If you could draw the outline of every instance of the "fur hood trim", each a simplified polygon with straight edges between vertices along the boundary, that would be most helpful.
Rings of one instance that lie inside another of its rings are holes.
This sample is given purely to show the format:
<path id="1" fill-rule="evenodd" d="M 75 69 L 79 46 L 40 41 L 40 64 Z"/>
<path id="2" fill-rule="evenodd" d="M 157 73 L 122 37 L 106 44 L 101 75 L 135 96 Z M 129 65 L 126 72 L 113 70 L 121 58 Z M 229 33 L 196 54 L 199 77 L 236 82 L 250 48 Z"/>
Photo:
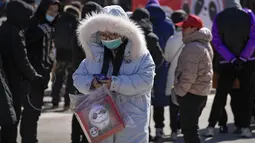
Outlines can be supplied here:
<path id="1" fill-rule="evenodd" d="M 68 5 L 64 7 L 64 12 L 65 12 L 69 9 L 71 9 L 75 11 L 78 15 L 79 19 L 81 19 L 81 12 L 77 7 L 70 5 Z"/>
<path id="2" fill-rule="evenodd" d="M 93 59 L 95 58 L 93 54 L 92 53 L 93 49 L 92 51 L 93 46 L 90 46 L 92 36 L 96 33 L 100 31 L 108 31 L 114 33 L 120 34 L 120 35 L 125 37 L 128 38 L 131 44 L 130 51 L 130 58 L 131 60 L 139 57 L 146 53 L 147 49 L 145 38 L 141 29 L 133 22 L 127 18 L 116 16 L 111 15 L 103 13 L 99 13 L 101 14 L 92 14 L 92 16 L 87 16 L 87 18 L 81 21 L 79 26 L 78 27 L 77 32 L 79 41 L 83 48 L 86 54 L 86 58 L 89 59 Z"/>

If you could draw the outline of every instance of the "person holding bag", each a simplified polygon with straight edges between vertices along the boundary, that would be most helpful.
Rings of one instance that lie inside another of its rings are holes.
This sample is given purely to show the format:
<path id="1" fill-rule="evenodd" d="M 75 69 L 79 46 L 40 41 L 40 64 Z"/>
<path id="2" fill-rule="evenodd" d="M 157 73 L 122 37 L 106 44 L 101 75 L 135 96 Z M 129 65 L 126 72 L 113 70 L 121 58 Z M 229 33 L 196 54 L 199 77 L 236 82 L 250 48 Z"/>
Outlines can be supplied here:
<path id="1" fill-rule="evenodd" d="M 103 13 L 91 15 L 82 21 L 78 28 L 78 38 L 86 54 L 86 60 L 85 58 L 73 75 L 74 85 L 81 93 L 86 94 L 93 92 L 96 88 L 101 87 L 104 83 L 108 87 L 113 96 L 113 99 L 116 105 L 126 109 L 126 113 L 131 117 L 135 124 L 135 127 L 128 127 L 102 142 L 111 143 L 124 143 L 122 142 L 137 143 L 139 142 L 148 143 L 149 136 L 149 132 L 148 128 L 149 124 L 150 109 L 151 95 L 151 91 L 155 74 L 155 65 L 151 56 L 147 49 L 145 39 L 142 30 L 136 26 L 136 24 L 130 21 L 124 10 L 119 6 L 112 5 L 114 6 L 108 6 L 103 8 Z M 107 76 L 106 80 L 98 80 L 96 75 L 101 74 Z"/>

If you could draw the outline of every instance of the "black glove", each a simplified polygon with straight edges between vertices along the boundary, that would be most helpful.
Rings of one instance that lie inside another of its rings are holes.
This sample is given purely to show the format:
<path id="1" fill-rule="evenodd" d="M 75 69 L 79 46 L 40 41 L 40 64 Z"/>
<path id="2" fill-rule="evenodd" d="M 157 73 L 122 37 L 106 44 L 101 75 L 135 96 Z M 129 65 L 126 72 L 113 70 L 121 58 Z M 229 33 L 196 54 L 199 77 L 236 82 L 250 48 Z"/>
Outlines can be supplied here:
<path id="1" fill-rule="evenodd" d="M 245 61 L 242 60 L 238 58 L 239 59 L 236 58 L 231 61 L 231 62 L 236 70 L 239 71 L 243 69 L 244 67 Z"/>

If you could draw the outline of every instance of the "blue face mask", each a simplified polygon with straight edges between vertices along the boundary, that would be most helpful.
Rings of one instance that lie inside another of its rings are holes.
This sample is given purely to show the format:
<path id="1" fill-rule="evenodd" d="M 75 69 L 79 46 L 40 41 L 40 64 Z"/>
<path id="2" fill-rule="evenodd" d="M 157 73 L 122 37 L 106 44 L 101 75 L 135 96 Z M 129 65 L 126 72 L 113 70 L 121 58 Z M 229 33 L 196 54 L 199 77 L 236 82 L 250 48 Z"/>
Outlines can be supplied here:
<path id="1" fill-rule="evenodd" d="M 102 44 L 108 48 L 109 49 L 115 49 L 119 47 L 122 43 L 121 37 L 113 40 L 101 40 Z"/>
<path id="2" fill-rule="evenodd" d="M 49 22 L 51 22 L 56 18 L 47 14 L 46 15 L 46 20 Z"/>

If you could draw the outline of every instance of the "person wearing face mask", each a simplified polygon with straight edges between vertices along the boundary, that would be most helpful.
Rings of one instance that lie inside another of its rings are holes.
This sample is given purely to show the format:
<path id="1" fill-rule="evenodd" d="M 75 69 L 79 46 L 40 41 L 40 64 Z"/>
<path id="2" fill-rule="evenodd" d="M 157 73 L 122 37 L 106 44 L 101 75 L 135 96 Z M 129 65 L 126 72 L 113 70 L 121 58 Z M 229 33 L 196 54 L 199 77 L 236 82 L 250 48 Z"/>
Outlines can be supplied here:
<path id="1" fill-rule="evenodd" d="M 53 84 L 52 88 L 51 97 L 53 97 L 52 103 L 54 108 L 58 107 L 60 99 L 60 90 L 62 87 L 63 82 L 64 84 L 64 78 L 67 78 L 66 85 L 66 89 L 64 94 L 65 102 L 65 109 L 68 109 L 70 104 L 69 95 L 72 91 L 71 91 L 73 86 L 72 81 L 72 55 L 72 50 L 76 45 L 77 47 L 77 42 L 78 42 L 75 36 L 75 34 L 79 20 L 81 19 L 81 13 L 79 9 L 71 5 L 68 5 L 64 7 L 64 11 L 61 15 L 56 25 L 54 34 L 54 38 L 56 49 L 56 61 L 57 61 L 55 73 L 55 81 Z"/>
<path id="2" fill-rule="evenodd" d="M 37 143 L 37 123 L 39 119 L 41 112 L 42 105 L 43 103 L 44 91 L 47 87 L 50 77 L 50 73 L 52 69 L 54 59 L 53 54 L 54 43 L 53 42 L 53 37 L 54 25 L 58 18 L 59 10 L 59 2 L 56 0 L 43 0 L 38 7 L 38 8 L 34 15 L 30 20 L 29 27 L 25 33 L 26 39 L 28 57 L 34 67 L 36 71 L 44 77 L 40 82 L 30 83 L 29 95 L 25 98 L 24 105 L 23 104 L 24 109 L 22 113 L 22 117 L 20 129 L 22 139 L 22 143 Z"/>
<path id="3" fill-rule="evenodd" d="M 78 28 L 78 37 L 86 54 L 86 60 L 85 58 L 73 75 L 74 85 L 81 93 L 88 94 L 97 88 L 101 87 L 103 84 L 107 86 L 113 97 L 114 102 L 117 106 L 121 106 L 132 119 L 135 125 L 134 127 L 127 127 L 101 143 L 149 143 L 149 123 L 150 113 L 151 91 L 153 85 L 153 81 L 155 73 L 155 65 L 151 56 L 147 48 L 145 39 L 142 31 L 136 24 L 129 20 L 128 16 L 120 6 L 113 5 L 111 6 L 107 6 L 103 8 L 103 13 L 94 15 L 82 21 Z M 109 80 L 100 81 L 96 80 L 95 74 L 99 74 L 103 74 L 109 78 Z"/>
<path id="4" fill-rule="evenodd" d="M 2 127 L 1 132 L 5 134 L 1 136 L 4 138 L 4 143 L 15 143 L 17 136 L 17 125 L 18 125 L 21 113 L 21 107 L 24 96 L 27 94 L 27 90 L 29 87 L 27 82 L 34 83 L 41 82 L 42 76 L 36 72 L 35 67 L 31 63 L 31 61 L 29 61 L 26 49 L 25 40 L 24 29 L 26 29 L 27 24 L 26 24 L 33 12 L 32 8 L 28 4 L 24 2 L 19 0 L 15 0 L 10 2 L 7 6 L 6 12 L 7 16 L 7 21 L 1 26 L 0 31 L 0 35 L 1 39 L 0 43 L 1 49 L 1 54 L 3 62 L 3 68 L 7 78 L 9 86 L 13 96 L 13 103 L 17 118 L 17 122 L 12 126 L 6 126 Z"/>

